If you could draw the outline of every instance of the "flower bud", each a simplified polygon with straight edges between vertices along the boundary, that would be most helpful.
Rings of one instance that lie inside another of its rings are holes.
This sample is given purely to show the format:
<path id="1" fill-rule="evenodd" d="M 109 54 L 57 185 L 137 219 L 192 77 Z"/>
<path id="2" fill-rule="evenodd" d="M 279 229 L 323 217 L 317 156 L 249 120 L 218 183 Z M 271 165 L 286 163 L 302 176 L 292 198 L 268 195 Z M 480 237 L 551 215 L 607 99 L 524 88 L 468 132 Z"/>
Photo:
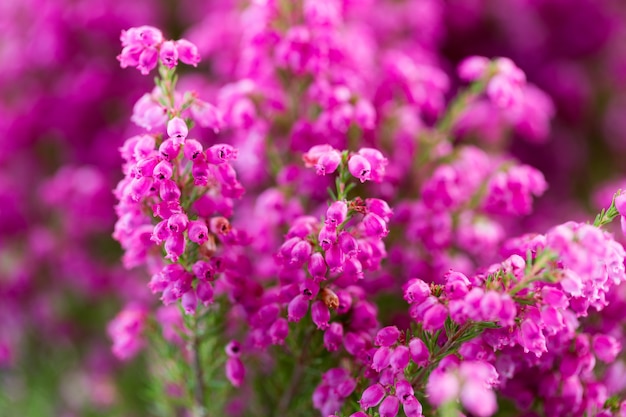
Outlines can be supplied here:
<path id="1" fill-rule="evenodd" d="M 267 334 L 271 337 L 272 344 L 277 345 L 282 345 L 288 335 L 289 331 L 289 326 L 287 320 L 280 318 L 274 322 L 270 327 Z"/>
<path id="2" fill-rule="evenodd" d="M 174 139 L 175 143 L 181 145 L 184 141 L 184 140 L 188 135 L 188 127 L 186 123 L 182 118 L 178 117 L 174 117 L 168 122 L 167 127 L 167 133 L 170 139 Z"/>
<path id="3" fill-rule="evenodd" d="M 422 366 L 427 366 L 429 358 L 429 353 L 428 349 L 425 344 L 421 339 L 417 338 L 412 338 L 409 343 L 409 349 L 411 358 L 417 365 Z"/>
<path id="4" fill-rule="evenodd" d="M 464 59 L 458 66 L 457 71 L 459 78 L 465 81 L 475 81 L 483 77 L 488 69 L 490 62 L 486 57 L 478 56 L 471 56 Z"/>
<path id="5" fill-rule="evenodd" d="M 241 345 L 238 341 L 234 340 L 231 340 L 225 347 L 225 353 L 226 353 L 228 357 L 239 357 L 241 354 L 241 349 L 242 351 Z"/>
<path id="6" fill-rule="evenodd" d="M 385 389 L 379 384 L 377 383 L 370 386 L 366 389 L 364 391 L 359 402 L 362 409 L 366 410 L 370 408 L 378 405 L 382 400 L 385 395 Z"/>
<path id="7" fill-rule="evenodd" d="M 349 171 L 353 176 L 357 178 L 363 183 L 366 181 L 371 179 L 371 166 L 367 159 L 360 155 L 352 155 L 348 162 L 348 167 Z"/>
<path id="8" fill-rule="evenodd" d="M 391 348 L 387 346 L 380 346 L 376 351 L 373 357 L 371 366 L 375 371 L 380 372 L 386 368 L 390 365 L 390 360 L 392 352 Z"/>
<path id="9" fill-rule="evenodd" d="M 351 309 L 352 305 L 352 295 L 347 291 L 337 291 L 338 305 L 336 309 L 338 314 L 346 314 Z"/>
<path id="10" fill-rule="evenodd" d="M 301 241 L 295 244 L 291 252 L 289 264 L 293 267 L 300 267 L 304 265 L 309 259 L 311 255 L 312 251 L 311 245 L 308 241 L 304 240 L 299 240 Z"/>
<path id="11" fill-rule="evenodd" d="M 138 161 L 135 168 L 135 172 L 137 176 L 152 176 L 154 168 L 159 162 L 158 158 L 154 156 L 150 157 L 144 158 Z"/>
<path id="12" fill-rule="evenodd" d="M 324 345 L 329 352 L 335 351 L 341 346 L 343 339 L 343 327 L 341 323 L 333 322 L 325 332 L 324 335 Z"/>
<path id="13" fill-rule="evenodd" d="M 423 323 L 423 329 L 428 330 L 435 331 L 443 328 L 445 321 L 448 316 L 448 312 L 447 308 L 443 305 L 437 302 L 432 305 L 424 312 Z"/>
<path id="14" fill-rule="evenodd" d="M 194 185 L 199 186 L 208 186 L 209 171 L 207 163 L 201 158 L 197 158 L 193 161 L 192 170 L 192 175 L 194 179 Z"/>
<path id="15" fill-rule="evenodd" d="M 421 304 L 424 300 L 430 296 L 430 288 L 427 283 L 419 279 L 412 279 L 407 283 L 408 285 L 404 291 L 404 298 L 408 303 L 413 304 Z"/>
<path id="16" fill-rule="evenodd" d="M 210 147 L 206 150 L 207 162 L 213 164 L 217 165 L 222 164 L 231 160 L 237 159 L 238 154 L 238 150 L 230 145 L 224 144 L 217 144 Z"/>
<path id="17" fill-rule="evenodd" d="M 621 348 L 619 341 L 612 336 L 607 335 L 603 334 L 598 334 L 593 336 L 592 344 L 594 352 L 599 359 L 606 363 L 612 363 L 620 352 Z"/>
<path id="18" fill-rule="evenodd" d="M 396 396 L 387 396 L 382 402 L 379 408 L 379 413 L 380 417 L 394 417 L 398 414 L 400 402 Z"/>
<path id="19" fill-rule="evenodd" d="M 192 289 L 182 294 L 181 304 L 186 314 L 191 314 L 195 313 L 197 305 L 197 300 L 195 291 Z"/>
<path id="20" fill-rule="evenodd" d="M 291 322 L 297 322 L 301 320 L 306 314 L 308 310 L 308 306 L 309 302 L 307 298 L 303 295 L 299 295 L 294 298 L 291 301 L 288 305 L 288 320 Z"/>
<path id="21" fill-rule="evenodd" d="M 144 49 L 139 56 L 137 68 L 143 75 L 147 75 L 153 69 L 157 66 L 158 60 L 158 52 L 156 48 L 150 47 Z"/>
<path id="22" fill-rule="evenodd" d="M 337 201 L 332 203 L 327 210 L 325 224 L 328 226 L 329 230 L 335 230 L 337 226 L 344 222 L 347 219 L 348 207 L 345 201 Z"/>
<path id="23" fill-rule="evenodd" d="M 313 303 L 311 308 L 311 312 L 312 320 L 319 330 L 324 330 L 328 329 L 329 325 L 330 316 L 330 312 L 328 308 L 323 301 L 319 300 Z"/>
<path id="24" fill-rule="evenodd" d="M 230 381 L 233 386 L 238 387 L 242 384 L 245 378 L 245 368 L 242 362 L 239 357 L 229 357 L 226 363 L 225 370 L 227 379 Z"/>
<path id="25" fill-rule="evenodd" d="M 381 217 L 373 213 L 369 213 L 363 217 L 362 222 L 364 229 L 366 235 L 381 238 L 386 236 L 389 232 L 387 226 L 385 222 Z"/>
<path id="26" fill-rule="evenodd" d="M 356 239 L 352 235 L 352 234 L 346 231 L 342 231 L 338 237 L 338 242 L 341 249 L 348 257 L 352 257 L 357 255 L 358 251 L 358 243 Z"/>
<path id="27" fill-rule="evenodd" d="M 403 345 L 400 345 L 395 348 L 390 358 L 390 364 L 393 369 L 398 371 L 402 371 L 408 366 L 410 358 L 409 348 Z"/>
<path id="28" fill-rule="evenodd" d="M 170 69 L 174 68 L 177 64 L 178 60 L 178 52 L 175 43 L 172 41 L 166 41 L 161 44 L 159 52 L 159 56 L 161 61 L 163 65 Z"/>
<path id="29" fill-rule="evenodd" d="M 181 62 L 196 67 L 200 61 L 200 57 L 196 45 L 185 39 L 181 39 L 176 42 L 176 47 L 178 52 L 178 56 Z"/>
<path id="30" fill-rule="evenodd" d="M 173 172 L 173 168 L 171 163 L 167 160 L 163 160 L 156 165 L 153 170 L 153 175 L 159 180 L 163 180 L 172 178 Z"/>
<path id="31" fill-rule="evenodd" d="M 323 153 L 319 158 L 315 166 L 317 175 L 325 175 L 330 174 L 336 171 L 341 162 L 341 155 L 338 150 L 333 150 Z"/>
<path id="32" fill-rule="evenodd" d="M 193 161 L 197 160 L 198 158 L 202 157 L 203 153 L 203 148 L 201 144 L 197 140 L 193 139 L 187 139 L 183 146 L 183 153 L 186 159 Z"/>
<path id="33" fill-rule="evenodd" d="M 378 346 L 391 346 L 396 343 L 400 335 L 399 329 L 395 326 L 389 326 L 381 329 L 377 332 L 374 343 Z"/>
<path id="34" fill-rule="evenodd" d="M 301 285 L 300 283 L 300 290 L 302 294 L 303 295 L 309 300 L 311 300 L 315 298 L 319 292 L 320 288 L 319 284 L 314 281 L 310 279 L 306 279 Z"/>
<path id="35" fill-rule="evenodd" d="M 185 240 L 184 236 L 180 233 L 176 233 L 170 235 L 165 241 L 164 247 L 167 254 L 165 258 L 170 260 L 173 262 L 177 262 L 180 256 L 184 253 L 185 249 Z"/>
<path id="36" fill-rule="evenodd" d="M 407 380 L 401 380 L 396 383 L 396 387 L 395 392 L 398 397 L 403 404 L 406 401 L 412 396 L 414 395 L 414 390 L 412 386 Z"/>
<path id="37" fill-rule="evenodd" d="M 196 288 L 196 294 L 198 299 L 204 306 L 208 306 L 208 305 L 213 303 L 213 299 L 214 293 L 213 288 L 210 282 L 202 281 L 198 281 Z"/>
<path id="38" fill-rule="evenodd" d="M 177 185 L 174 181 L 170 180 L 163 180 L 160 185 L 159 193 L 162 200 L 167 201 L 179 201 L 181 194 L 181 192 Z"/>
<path id="39" fill-rule="evenodd" d="M 308 263 L 308 271 L 315 281 L 320 281 L 326 279 L 327 267 L 323 255 L 318 252 L 314 252 L 310 257 Z"/>
<path id="40" fill-rule="evenodd" d="M 326 287 L 322 289 L 320 293 L 321 299 L 324 303 L 329 309 L 337 309 L 339 306 L 339 299 L 337 295 L 330 288 Z"/>
<path id="41" fill-rule="evenodd" d="M 322 227 L 318 235 L 318 239 L 319 243 L 323 250 L 328 251 L 337 241 L 337 237 L 335 229 L 331 228 L 327 226 Z"/>
<path id="42" fill-rule="evenodd" d="M 174 139 L 170 138 L 162 142 L 159 148 L 159 153 L 165 160 L 170 161 L 176 159 L 180 150 L 180 146 Z"/>
<path id="43" fill-rule="evenodd" d="M 189 222 L 188 232 L 188 236 L 191 241 L 200 245 L 201 245 L 208 240 L 208 229 L 205 222 L 201 220 L 197 220 Z"/>
<path id="44" fill-rule="evenodd" d="M 189 222 L 187 217 L 184 213 L 180 213 L 172 215 L 167 222 L 168 228 L 172 234 L 180 233 L 184 232 L 187 228 Z"/>
<path id="45" fill-rule="evenodd" d="M 155 244 L 159 245 L 171 234 L 167 226 L 167 221 L 163 220 L 155 225 L 151 238 L 151 239 Z"/>
<path id="46" fill-rule="evenodd" d="M 393 213 L 387 202 L 383 200 L 375 198 L 369 198 L 365 200 L 367 209 L 371 212 L 378 215 L 380 217 L 386 222 L 389 222 Z"/>
<path id="47" fill-rule="evenodd" d="M 326 263 L 330 269 L 331 272 L 343 272 L 343 265 L 345 262 L 345 255 L 342 251 L 339 246 L 335 244 L 330 247 L 325 253 L 325 259 Z"/>
<path id="48" fill-rule="evenodd" d="M 138 201 L 148 193 L 154 182 L 152 178 L 148 177 L 138 177 L 140 178 L 135 178 L 131 181 L 130 186 L 130 196 L 133 201 Z"/>
<path id="49" fill-rule="evenodd" d="M 414 396 L 410 396 L 403 400 L 403 410 L 406 416 L 407 417 L 422 417 L 422 413 L 423 409 L 421 403 Z"/>

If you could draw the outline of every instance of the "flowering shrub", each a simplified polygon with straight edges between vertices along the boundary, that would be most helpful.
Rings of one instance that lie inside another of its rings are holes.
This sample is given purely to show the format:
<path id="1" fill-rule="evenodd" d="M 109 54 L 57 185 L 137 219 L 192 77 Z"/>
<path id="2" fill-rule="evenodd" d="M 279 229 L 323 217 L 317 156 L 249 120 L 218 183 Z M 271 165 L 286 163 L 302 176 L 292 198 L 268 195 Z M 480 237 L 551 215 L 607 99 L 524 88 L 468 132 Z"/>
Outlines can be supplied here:
<path id="1" fill-rule="evenodd" d="M 625 342 L 626 271 L 622 232 L 626 232 L 626 197 L 623 178 L 596 193 L 599 213 L 592 223 L 575 198 L 577 155 L 571 133 L 587 123 L 582 107 L 591 106 L 586 69 L 564 61 L 610 44 L 611 34 L 594 27 L 584 42 L 564 23 L 552 26 L 554 13 L 574 26 L 585 12 L 622 34 L 626 21 L 606 16 L 606 10 L 624 13 L 623 7 L 606 0 L 603 7 L 581 0 L 577 13 L 554 0 L 509 3 L 525 23 L 509 22 L 501 6 L 484 2 L 298 0 L 290 2 L 258 1 L 209 5 L 179 4 L 182 10 L 201 18 L 179 39 L 134 17 L 121 32 L 117 61 L 132 88 L 116 90 L 112 97 L 135 100 L 113 133 L 103 120 L 92 137 L 114 138 L 103 149 L 119 148 L 119 160 L 68 140 L 59 148 L 80 154 L 53 174 L 40 173 L 25 144 L 44 140 L 17 135 L 0 156 L 10 170 L 0 176 L 1 228 L 10 239 L 0 239 L 0 296 L 0 315 L 8 323 L 0 333 L 0 367 L 12 370 L 29 357 L 29 325 L 41 316 L 47 329 L 41 340 L 64 340 L 85 350 L 67 387 L 92 384 L 91 394 L 64 394 L 61 405 L 24 412 L 12 397 L 28 379 L 1 375 L 8 399 L 0 396 L 0 409 L 43 415 L 55 408 L 71 415 L 91 415 L 98 406 L 108 415 L 259 416 L 286 415 L 334 417 L 507 416 L 626 416 Z M 71 319 L 92 307 L 110 320 L 97 326 L 96 334 L 108 336 L 115 361 L 105 352 L 101 338 L 63 336 L 64 313 L 53 310 L 68 300 L 80 300 Z M 22 158 L 29 183 L 38 185 L 37 198 L 54 216 L 26 217 L 27 193 L 16 186 Z M 544 25 L 565 40 L 567 48 L 509 34 Z M 605 130 L 618 133 L 619 90 L 606 106 Z M 474 32 L 487 21 L 508 36 L 496 47 Z M 107 260 L 97 241 L 110 232 L 123 251 Z M 616 52 L 600 58 L 617 65 L 626 54 Z M 20 117 L 27 105 L 12 107 L 9 99 L 3 105 Z M 130 383 L 124 382 L 125 366 L 137 366 Z M 548 71 L 534 60 L 538 48 L 546 58 Z M 124 399 L 140 385 L 143 399 Z M 51 291 L 36 279 L 57 280 Z M 74 105 L 79 117 L 88 97 Z M 104 67 L 114 68 L 112 52 Z M 460 45 L 446 45 L 458 34 Z M 622 231 L 611 222 L 620 218 Z"/>

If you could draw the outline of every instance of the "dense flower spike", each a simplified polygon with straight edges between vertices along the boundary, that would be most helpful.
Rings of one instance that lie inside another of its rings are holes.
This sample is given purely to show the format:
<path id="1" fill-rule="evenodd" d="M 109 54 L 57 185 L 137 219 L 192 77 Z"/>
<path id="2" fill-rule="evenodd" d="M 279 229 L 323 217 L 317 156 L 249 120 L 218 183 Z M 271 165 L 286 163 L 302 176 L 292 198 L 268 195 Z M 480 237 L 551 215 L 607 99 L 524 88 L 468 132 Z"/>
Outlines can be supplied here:
<path id="1" fill-rule="evenodd" d="M 539 393 L 546 403 L 600 381 L 588 375 L 572 381 L 575 359 L 556 361 L 554 354 L 580 337 L 598 359 L 612 364 L 621 348 L 617 338 L 603 333 L 576 337 L 576 329 L 587 333 L 578 319 L 606 307 L 610 291 L 624 281 L 624 248 L 595 226 L 567 223 L 544 234 L 506 243 L 507 260 L 498 264 L 495 254 L 505 238 L 506 217 L 530 215 L 534 199 L 548 189 L 542 173 L 505 155 L 448 140 L 447 134 L 463 135 L 469 120 L 487 102 L 512 122 L 539 94 L 511 59 L 471 57 L 459 65 L 459 76 L 473 85 L 446 109 L 442 100 L 450 82 L 442 73 L 399 52 L 390 53 L 388 89 L 407 92 L 401 103 L 368 102 L 361 85 L 329 81 L 330 71 L 344 72 L 346 63 L 323 57 L 322 48 L 341 48 L 319 34 L 342 23 L 341 9 L 304 3 L 304 27 L 288 27 L 265 46 L 274 53 L 250 49 L 253 66 L 239 69 L 248 77 L 221 88 L 217 102 L 237 147 L 226 143 L 205 143 L 188 137 L 193 119 L 216 130 L 224 126 L 216 115 L 208 123 L 192 109 L 208 106 L 193 93 L 177 94 L 173 72 L 177 59 L 194 66 L 198 63 L 198 49 L 187 40 L 167 41 L 152 28 L 125 31 L 122 66 L 136 66 L 145 73 L 160 62 L 160 79 L 155 90 L 137 110 L 137 118 L 149 133 L 131 138 L 122 149 L 127 177 L 116 190 L 120 220 L 116 237 L 133 257 L 127 265 L 156 264 L 150 286 L 166 305 L 179 300 L 183 313 L 193 316 L 208 308 L 209 314 L 219 314 L 212 302 L 233 311 L 232 333 L 245 335 L 246 355 L 258 356 L 275 348 L 293 349 L 293 341 L 306 334 L 339 363 L 354 363 L 348 368 L 330 367 L 313 393 L 313 406 L 324 415 L 336 415 L 356 389 L 362 411 L 376 407 L 380 416 L 395 417 L 402 408 L 407 416 L 422 416 L 423 405 L 417 398 L 427 394 L 429 406 L 446 408 L 458 404 L 474 416 L 489 417 L 497 411 L 496 390 L 516 383 L 517 375 L 559 366 L 564 386 L 562 393 Z M 359 136 L 403 114 L 401 106 L 414 106 L 425 120 L 441 120 L 424 131 L 424 153 L 431 158 L 418 167 L 415 155 L 383 154 L 364 138 L 351 139 L 353 129 Z M 380 328 L 372 298 L 384 287 L 402 292 L 413 325 L 403 329 L 392 325 Z M 268 160 L 279 187 L 265 191 L 250 209 L 246 200 L 237 208 L 232 200 L 244 194 L 235 167 L 253 188 L 270 181 L 263 161 Z M 240 343 L 226 348 L 225 377 L 237 388 L 247 383 Z M 260 23 L 250 34 L 260 40 L 271 26 L 283 19 L 270 3 L 251 5 L 249 11 Z M 327 137 L 329 143 L 310 146 L 302 156 L 303 170 L 290 155 L 277 155 L 284 138 L 275 132 L 291 132 L 291 149 L 301 149 L 315 135 Z M 403 185 L 403 176 L 420 178 L 408 200 L 398 201 L 393 188 Z M 392 271 L 383 262 L 388 255 L 383 239 L 394 236 L 393 255 L 400 268 Z M 380 183 L 379 197 L 361 198 L 353 194 L 369 187 Z M 192 338 L 197 337 L 196 318 L 186 322 Z M 246 261 L 248 243 L 260 262 Z M 405 270 L 419 273 L 422 278 L 400 279 Z M 161 246 L 166 262 L 155 258 L 154 246 Z M 198 351 L 191 347 L 192 367 L 197 367 Z M 550 103 L 539 117 L 551 118 Z M 203 397 L 194 397 L 194 407 L 202 407 Z M 147 239 L 131 231 L 134 227 L 145 231 Z M 323 183 L 331 200 L 324 204 Z M 130 51 L 141 50 L 136 64 Z M 339 149 L 356 144 L 362 146 L 352 151 Z M 396 214 L 388 201 L 401 204 Z M 443 269 L 446 264 L 458 266 L 459 271 Z M 308 80 L 293 90 L 288 84 Z M 407 226 L 393 234 L 395 223 Z M 277 122 L 262 120 L 275 113 Z M 595 407 L 608 412 L 598 399 Z M 202 390 L 202 378 L 194 383 Z M 155 118 L 164 113 L 168 121 Z"/>
<path id="2" fill-rule="evenodd" d="M 162 2 L 135 1 L 131 4 L 28 0 L 2 3 L 1 144 L 0 149 L 0 407 L 15 414 L 104 415 L 279 415 L 365 416 L 358 403 L 365 389 L 379 383 L 384 398 L 366 414 L 419 416 L 494 413 L 494 396 L 505 413 L 528 417 L 617 416 L 624 413 L 624 331 L 623 236 L 611 219 L 626 224 L 622 193 L 610 205 L 614 191 L 624 187 L 625 112 L 626 11 L 621 0 L 533 1 L 325 1 L 179 2 L 175 13 Z M 434 407 L 429 396 L 429 375 L 457 385 L 456 395 Z M 489 363 L 498 373 L 498 383 L 481 387 L 486 367 Z M 118 147 L 124 160 L 116 210 L 110 190 L 120 178 Z M 116 360 L 144 353 L 148 357 L 129 365 Z M 139 22 L 161 23 L 163 27 L 142 26 L 119 31 Z M 592 225 L 589 211 L 604 209 Z M 236 338 L 239 352 L 224 347 Z M 181 33 L 172 40 L 164 28 Z M 155 89 L 145 88 L 156 75 Z"/>
<path id="3" fill-rule="evenodd" d="M 234 415 L 257 414 L 347 416 L 495 415 L 498 403 L 523 416 L 619 416 L 624 410 L 624 269 L 621 236 L 611 237 L 613 218 L 626 224 L 621 195 L 590 224 L 584 224 L 586 208 L 609 206 L 612 193 L 625 184 L 619 178 L 589 204 L 584 194 L 622 163 L 624 145 L 623 98 L 624 8 L 617 0 L 579 1 L 573 6 L 559 1 L 449 2 L 423 0 L 360 2 L 298 0 L 212 3 L 184 2 L 175 13 L 139 0 L 130 7 L 65 5 L 66 0 L 42 6 L 35 0 L 3 6 L 3 69 L 0 79 L 5 143 L 0 149 L 0 319 L 0 368 L 9 368 L 0 386 L 11 398 L 0 402 L 16 414 L 27 415 L 41 403 L 63 415 L 105 414 Z M 122 31 L 119 65 L 157 76 L 151 91 L 134 71 L 106 71 L 116 28 L 138 21 L 161 22 L 182 33 L 176 41 L 156 27 L 142 26 Z M 104 326 L 97 319 L 111 314 L 112 305 L 126 306 L 108 328 L 114 354 L 125 360 L 145 349 L 151 360 L 136 361 L 137 372 L 125 373 L 102 348 Z M 151 376 L 148 401 L 127 401 L 133 378 Z M 112 208 L 110 179 L 119 179 L 117 146 L 123 159 L 122 178 L 115 190 L 117 223 Z M 122 272 L 113 258 L 115 244 L 104 236 L 111 230 L 123 249 L 121 264 L 133 272 Z M 36 358 L 43 345 L 47 356 L 68 373 L 57 375 Z M 457 63 L 468 51 L 497 51 L 500 57 L 470 57 Z M 119 116 L 128 113 L 134 126 L 125 127 Z"/>

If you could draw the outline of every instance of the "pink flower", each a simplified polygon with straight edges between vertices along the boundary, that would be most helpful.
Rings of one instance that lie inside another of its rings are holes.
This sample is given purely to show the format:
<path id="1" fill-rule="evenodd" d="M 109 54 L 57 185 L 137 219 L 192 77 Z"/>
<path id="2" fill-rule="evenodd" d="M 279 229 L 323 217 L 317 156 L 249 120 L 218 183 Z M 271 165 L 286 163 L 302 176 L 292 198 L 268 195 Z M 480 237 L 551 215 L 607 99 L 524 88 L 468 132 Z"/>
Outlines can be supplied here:
<path id="1" fill-rule="evenodd" d="M 409 343 L 409 347 L 411 359 L 417 364 L 421 366 L 425 366 L 428 362 L 429 357 L 429 353 L 428 349 L 425 344 L 421 339 L 417 338 L 412 338 Z"/>
<path id="2" fill-rule="evenodd" d="M 244 381 L 246 373 L 245 368 L 240 358 L 236 356 L 232 356 L 227 359 L 225 367 L 226 376 L 233 386 L 240 387 Z"/>
<path id="3" fill-rule="evenodd" d="M 360 155 L 356 154 L 351 156 L 348 162 L 348 167 L 351 174 L 355 177 L 359 179 L 362 183 L 366 181 L 371 179 L 372 168 L 370 162 L 364 157 Z"/>
<path id="4" fill-rule="evenodd" d="M 375 182 L 383 182 L 385 175 L 386 167 L 388 164 L 388 160 L 384 157 L 382 153 L 376 149 L 370 148 L 362 148 L 358 151 L 358 155 L 362 156 L 368 161 L 370 168 L 370 179 Z M 362 183 L 364 181 L 359 177 Z"/>
<path id="5" fill-rule="evenodd" d="M 476 81 L 484 76 L 489 66 L 490 62 L 487 58 L 480 56 L 472 56 L 464 59 L 459 65 L 457 71 L 459 76 L 462 80 L 469 81 Z"/>
<path id="6" fill-rule="evenodd" d="M 179 117 L 173 117 L 167 124 L 167 133 L 169 137 L 179 141 L 177 143 L 182 145 L 184 143 L 184 139 L 188 136 L 188 131 L 189 133 L 188 127 L 185 121 Z"/>
<path id="7" fill-rule="evenodd" d="M 612 336 L 599 334 L 594 336 L 592 342 L 593 349 L 597 357 L 606 363 L 610 363 L 614 361 L 617 356 L 621 351 L 621 343 Z"/>
<path id="8" fill-rule="evenodd" d="M 377 406 L 383 399 L 385 395 L 385 391 L 383 387 L 379 384 L 374 384 L 365 389 L 361 397 L 359 403 L 362 409 L 366 410 L 373 407 Z"/>
<path id="9" fill-rule="evenodd" d="M 319 157 L 315 166 L 317 175 L 324 175 L 331 174 L 335 172 L 339 166 L 341 162 L 341 155 L 338 150 L 333 150 L 324 153 Z"/>
<path id="10" fill-rule="evenodd" d="M 161 46 L 159 50 L 159 57 L 162 63 L 168 68 L 172 69 L 177 65 L 178 59 L 178 52 L 175 43 L 172 41 L 165 41 Z"/>
<path id="11" fill-rule="evenodd" d="M 141 350 L 144 345 L 144 341 L 142 336 L 145 320 L 147 316 L 147 310 L 139 305 L 132 304 L 127 306 L 108 324 L 107 331 L 113 342 L 112 350 L 115 356 L 123 360 L 127 360 L 133 357 Z"/>
<path id="12" fill-rule="evenodd" d="M 497 410 L 497 406 L 496 397 L 492 390 L 487 389 L 478 382 L 472 381 L 466 381 L 461 389 L 460 398 L 463 405 L 469 412 L 479 417 L 491 417 Z"/>
<path id="13" fill-rule="evenodd" d="M 377 332 L 375 339 L 375 344 L 379 346 L 391 346 L 396 343 L 400 335 L 400 332 L 396 326 L 389 326 L 383 328 Z"/>
<path id="14" fill-rule="evenodd" d="M 178 55 L 180 61 L 186 64 L 196 67 L 200 60 L 197 46 L 185 39 L 181 39 L 175 42 Z"/>
<path id="15" fill-rule="evenodd" d="M 400 403 L 396 396 L 390 395 L 385 398 L 382 402 L 379 407 L 379 411 L 380 417 L 394 417 L 398 414 Z"/>

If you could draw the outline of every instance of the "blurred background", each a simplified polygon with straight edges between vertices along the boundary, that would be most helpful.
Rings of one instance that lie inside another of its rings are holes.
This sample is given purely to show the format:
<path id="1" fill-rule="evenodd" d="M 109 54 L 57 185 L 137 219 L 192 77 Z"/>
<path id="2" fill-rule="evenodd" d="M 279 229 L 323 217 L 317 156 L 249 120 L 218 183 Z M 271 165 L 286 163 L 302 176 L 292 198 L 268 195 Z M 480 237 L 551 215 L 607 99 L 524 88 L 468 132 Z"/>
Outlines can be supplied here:
<path id="1" fill-rule="evenodd" d="M 122 175 L 118 146 L 135 131 L 129 120 L 134 102 L 152 87 L 152 79 L 132 70 L 122 70 L 115 58 L 120 51 L 119 36 L 121 29 L 147 24 L 160 27 L 169 39 L 185 36 L 199 45 L 204 62 L 194 74 L 217 84 L 225 70 L 218 65 L 233 51 L 223 50 L 210 26 L 245 6 L 245 2 L 218 1 L 112 0 L 3 0 L 0 4 L 0 286 L 0 416 L 151 416 L 150 389 L 144 379 L 149 359 L 142 355 L 125 364 L 112 355 L 106 326 L 127 300 L 153 300 L 146 287 L 147 276 L 121 268 L 121 250 L 111 237 L 115 218 L 112 190 Z M 387 0 L 374 2 L 381 10 L 378 30 L 387 29 L 416 43 L 453 77 L 455 65 L 467 55 L 510 56 L 527 74 L 530 81 L 549 94 L 556 114 L 551 126 L 527 125 L 505 143 L 496 141 L 505 125 L 476 115 L 467 135 L 475 135 L 484 146 L 510 147 L 519 159 L 542 170 L 551 187 L 537 205 L 536 214 L 525 219 L 525 231 L 544 231 L 549 225 L 569 219 L 588 219 L 609 203 L 613 191 L 626 183 L 626 7 L 622 0 Z M 231 40 L 237 33 L 224 33 Z M 371 0 L 344 0 L 351 3 Z"/>

